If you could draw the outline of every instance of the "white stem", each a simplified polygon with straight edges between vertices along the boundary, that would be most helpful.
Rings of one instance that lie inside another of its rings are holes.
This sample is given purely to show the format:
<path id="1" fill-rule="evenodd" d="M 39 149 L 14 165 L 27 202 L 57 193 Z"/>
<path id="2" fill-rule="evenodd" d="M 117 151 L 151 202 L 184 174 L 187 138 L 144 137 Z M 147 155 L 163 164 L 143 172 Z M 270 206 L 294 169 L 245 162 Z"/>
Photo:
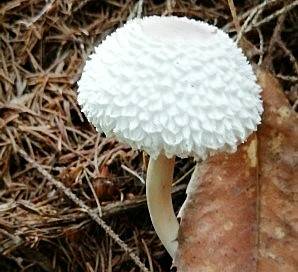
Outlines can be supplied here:
<path id="1" fill-rule="evenodd" d="M 174 212 L 171 195 L 172 184 L 175 159 L 169 159 L 164 155 L 160 155 L 156 160 L 150 158 L 147 172 L 146 191 L 148 207 L 151 219 L 156 232 L 164 246 L 171 256 L 173 258 L 178 245 L 177 239 L 179 224 Z"/>

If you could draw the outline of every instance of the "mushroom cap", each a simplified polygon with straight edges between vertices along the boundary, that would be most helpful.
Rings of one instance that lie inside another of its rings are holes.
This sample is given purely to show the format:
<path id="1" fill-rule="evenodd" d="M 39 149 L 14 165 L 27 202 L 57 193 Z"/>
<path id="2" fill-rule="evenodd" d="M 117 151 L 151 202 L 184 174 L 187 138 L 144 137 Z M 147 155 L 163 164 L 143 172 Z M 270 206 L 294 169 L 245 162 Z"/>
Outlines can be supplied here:
<path id="1" fill-rule="evenodd" d="M 104 132 L 108 137 L 113 136 L 137 149 L 142 149 L 155 158 L 162 152 L 169 158 L 176 155 L 182 157 L 193 156 L 197 158 L 204 158 L 212 151 L 235 151 L 239 143 L 245 141 L 249 134 L 255 131 L 261 120 L 260 116 L 263 110 L 260 95 L 261 89 L 256 83 L 256 78 L 250 65 L 241 50 L 228 35 L 216 27 L 200 21 L 175 16 L 165 17 L 151 16 L 140 19 L 133 19 L 107 37 L 96 49 L 87 61 L 81 78 L 78 84 L 78 100 L 82 110 L 99 132 Z"/>

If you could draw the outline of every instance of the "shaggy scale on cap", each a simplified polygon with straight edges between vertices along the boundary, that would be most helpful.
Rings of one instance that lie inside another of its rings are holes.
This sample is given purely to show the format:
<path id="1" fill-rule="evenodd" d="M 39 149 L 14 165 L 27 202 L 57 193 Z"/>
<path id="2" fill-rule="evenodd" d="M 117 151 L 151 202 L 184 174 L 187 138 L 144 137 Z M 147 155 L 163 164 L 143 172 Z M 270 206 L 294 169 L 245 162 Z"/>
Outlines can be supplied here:
<path id="1" fill-rule="evenodd" d="M 263 110 L 260 95 L 260 88 L 256 83 L 256 78 L 245 56 L 228 35 L 219 29 L 206 23 L 185 18 L 152 16 L 130 21 L 110 35 L 97 47 L 86 63 L 79 85 L 78 101 L 87 117 L 100 132 L 104 132 L 108 136 L 114 136 L 120 141 L 130 144 L 133 148 L 142 149 L 155 159 L 163 151 L 168 158 L 175 156 L 205 158 L 211 151 L 235 151 L 239 142 L 244 142 L 248 135 L 256 129 L 261 120 L 260 115 Z"/>

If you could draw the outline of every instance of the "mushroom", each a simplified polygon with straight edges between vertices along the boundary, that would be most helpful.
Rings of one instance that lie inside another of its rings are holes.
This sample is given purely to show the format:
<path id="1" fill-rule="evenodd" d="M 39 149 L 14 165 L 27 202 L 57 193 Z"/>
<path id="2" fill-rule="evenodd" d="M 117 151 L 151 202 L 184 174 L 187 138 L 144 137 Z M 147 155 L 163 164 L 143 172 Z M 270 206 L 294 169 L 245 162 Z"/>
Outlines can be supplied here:
<path id="1" fill-rule="evenodd" d="M 149 16 L 142 19 L 133 19 L 107 37 L 96 49 L 87 61 L 81 78 L 78 84 L 78 100 L 82 110 L 99 132 L 104 132 L 107 137 L 115 137 L 120 141 L 127 143 L 133 148 L 144 150 L 150 155 L 150 159 L 147 173 L 146 190 L 148 206 L 153 225 L 160 239 L 169 253 L 173 258 L 177 245 L 177 236 L 179 225 L 173 209 L 171 193 L 175 156 L 205 159 L 209 155 L 219 151 L 235 152 L 238 144 L 245 141 L 249 134 L 256 130 L 261 120 L 260 116 L 263 110 L 260 95 L 260 88 L 256 83 L 256 78 L 251 67 L 242 52 L 228 35 L 219 29 L 206 23 L 186 18 L 172 16 L 168 17 Z"/>

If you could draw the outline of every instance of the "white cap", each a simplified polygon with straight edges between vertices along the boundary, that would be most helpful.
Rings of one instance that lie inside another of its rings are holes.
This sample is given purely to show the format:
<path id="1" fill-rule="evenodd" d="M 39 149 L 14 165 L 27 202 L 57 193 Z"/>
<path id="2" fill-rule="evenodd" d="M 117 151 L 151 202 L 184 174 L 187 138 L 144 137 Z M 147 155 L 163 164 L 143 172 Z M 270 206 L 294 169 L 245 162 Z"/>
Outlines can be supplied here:
<path id="1" fill-rule="evenodd" d="M 114 136 L 120 141 L 130 144 L 133 148 L 142 149 L 155 158 L 162 152 L 169 158 L 174 156 L 204 158 L 212 151 L 235 151 L 239 142 L 244 142 L 250 133 L 255 131 L 261 120 L 260 116 L 263 110 L 260 95 L 261 88 L 256 84 L 256 78 L 245 56 L 232 39 L 221 30 L 206 23 L 187 18 L 151 16 L 130 21 L 110 35 L 98 46 L 87 62 L 79 83 L 78 99 L 83 111 L 99 132 L 103 132 L 108 136 Z"/>

